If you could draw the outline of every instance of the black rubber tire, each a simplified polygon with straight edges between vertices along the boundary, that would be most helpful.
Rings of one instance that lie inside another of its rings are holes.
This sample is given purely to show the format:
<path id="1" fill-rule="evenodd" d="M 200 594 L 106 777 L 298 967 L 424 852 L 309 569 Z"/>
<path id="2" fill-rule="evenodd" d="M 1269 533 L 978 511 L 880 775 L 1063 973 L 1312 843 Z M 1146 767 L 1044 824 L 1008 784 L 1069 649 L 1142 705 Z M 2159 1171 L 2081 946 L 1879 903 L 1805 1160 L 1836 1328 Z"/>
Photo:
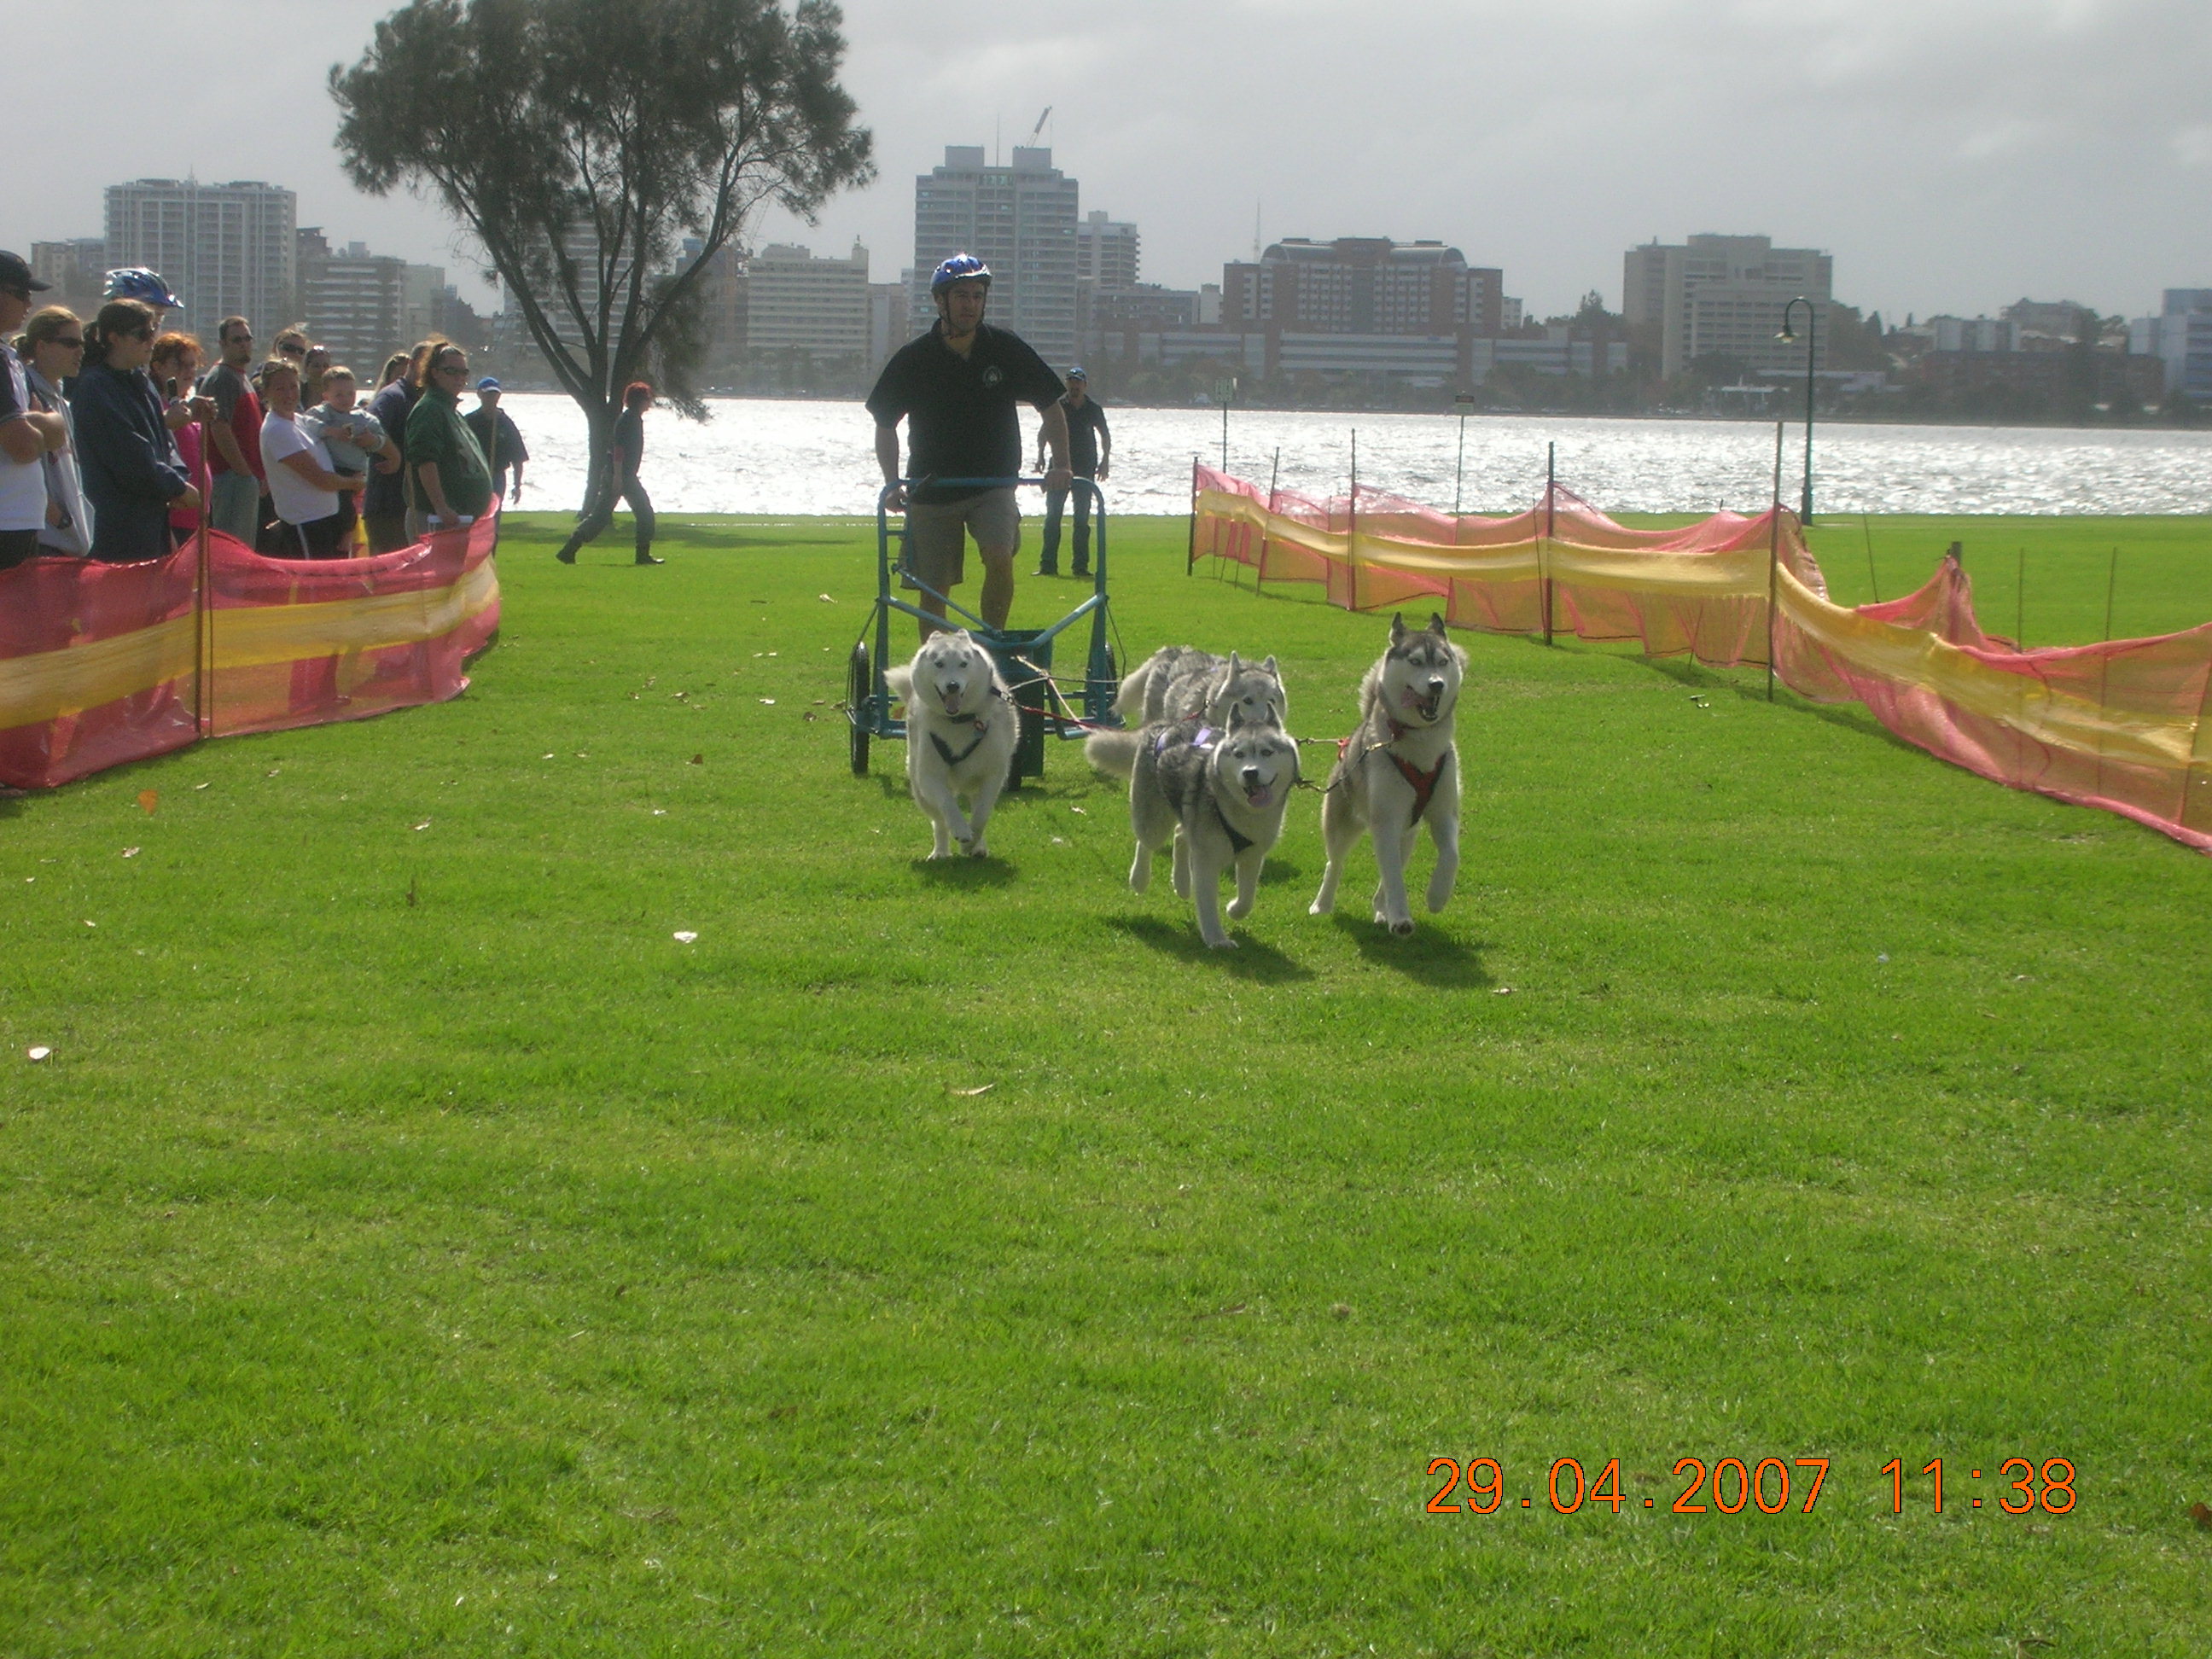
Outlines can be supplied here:
<path id="1" fill-rule="evenodd" d="M 854 646 L 848 666 L 848 702 L 850 766 L 854 777 L 868 775 L 871 737 L 872 732 L 874 687 L 869 649 L 865 641 Z"/>

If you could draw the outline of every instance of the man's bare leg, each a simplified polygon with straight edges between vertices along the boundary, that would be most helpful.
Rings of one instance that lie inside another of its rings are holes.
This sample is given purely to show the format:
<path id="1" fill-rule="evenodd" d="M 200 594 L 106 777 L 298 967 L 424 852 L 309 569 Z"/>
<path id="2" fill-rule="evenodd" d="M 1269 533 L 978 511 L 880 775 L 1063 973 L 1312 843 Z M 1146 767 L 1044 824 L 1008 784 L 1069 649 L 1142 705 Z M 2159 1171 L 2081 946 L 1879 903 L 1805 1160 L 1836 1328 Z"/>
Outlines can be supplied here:
<path id="1" fill-rule="evenodd" d="M 977 550 L 985 571 L 979 611 L 987 625 L 994 629 L 1004 629 L 1009 617 L 1014 591 L 1014 547 L 986 548 L 979 544 Z"/>
<path id="2" fill-rule="evenodd" d="M 925 644 L 935 632 L 945 630 L 945 600 L 941 597 L 925 592 L 916 597 L 916 608 L 928 614 L 918 621 L 920 639 Z"/>

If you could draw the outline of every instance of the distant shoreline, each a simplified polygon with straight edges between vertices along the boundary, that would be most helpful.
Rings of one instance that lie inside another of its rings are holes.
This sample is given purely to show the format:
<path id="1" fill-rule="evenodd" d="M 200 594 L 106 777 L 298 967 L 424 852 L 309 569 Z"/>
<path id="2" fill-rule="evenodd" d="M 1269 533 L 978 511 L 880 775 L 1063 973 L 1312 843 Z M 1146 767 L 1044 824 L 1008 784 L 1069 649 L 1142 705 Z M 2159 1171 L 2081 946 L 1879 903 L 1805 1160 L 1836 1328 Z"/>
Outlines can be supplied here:
<path id="1" fill-rule="evenodd" d="M 2212 430 L 2212 425 L 2180 425 L 2158 421 L 2086 423 L 2054 421 L 2003 421 L 1952 415 L 1924 416 L 1819 411 L 1814 426 L 1923 427 L 1953 429 L 1980 428 L 2009 431 L 2076 431 L 2100 434 L 2124 432 L 2177 433 Z M 1681 410 L 1589 410 L 1548 407 L 1482 407 L 1462 411 L 1468 420 L 1545 418 L 1658 423 L 1711 422 L 1736 425 L 1802 425 L 1802 414 Z M 1463 413 L 1452 407 L 1413 408 L 1394 405 L 1346 405 L 1251 402 L 1231 404 L 1231 415 L 1273 413 L 1308 415 L 1389 416 L 1455 420 Z M 699 395 L 708 401 L 765 404 L 863 404 L 865 394 L 822 392 L 767 392 L 705 389 Z M 1098 399 L 1106 408 L 1218 414 L 1220 405 L 1208 402 L 1127 401 L 1103 395 Z M 562 387 L 512 380 L 503 382 L 507 392 L 567 397 Z"/>

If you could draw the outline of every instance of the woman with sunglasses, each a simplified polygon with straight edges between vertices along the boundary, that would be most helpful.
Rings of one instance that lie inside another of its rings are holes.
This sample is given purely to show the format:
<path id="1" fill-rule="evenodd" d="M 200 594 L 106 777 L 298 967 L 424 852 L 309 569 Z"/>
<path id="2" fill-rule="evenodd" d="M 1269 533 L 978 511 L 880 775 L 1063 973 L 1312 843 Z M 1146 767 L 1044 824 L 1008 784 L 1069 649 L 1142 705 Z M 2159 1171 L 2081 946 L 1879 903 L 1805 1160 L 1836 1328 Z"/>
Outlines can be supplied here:
<path id="1" fill-rule="evenodd" d="M 198 508 L 201 497 L 186 476 L 165 420 L 163 399 L 143 371 L 150 360 L 155 336 L 154 312 L 141 301 L 124 300 L 106 303 L 85 332 L 87 362 L 74 386 L 73 411 L 84 486 L 94 515 L 93 558 L 110 562 L 131 562 L 163 556 L 173 549 L 167 519 L 173 507 Z"/>
<path id="2" fill-rule="evenodd" d="M 61 386 L 78 374 L 84 352 L 84 326 L 70 309 L 54 305 L 33 313 L 15 345 L 26 369 L 33 407 L 59 416 L 69 430 L 70 441 L 62 448 L 50 451 L 42 458 L 47 496 L 45 526 L 38 532 L 40 553 L 82 557 L 89 555 L 93 541 L 91 513 L 84 495 L 69 404 Z"/>
<path id="3" fill-rule="evenodd" d="M 415 536 L 459 528 L 488 511 L 491 500 L 491 473 L 480 446 L 459 410 L 459 398 L 468 380 L 468 360 L 464 349 L 447 342 L 433 349 L 425 362 L 423 392 L 407 417 L 403 451 L 409 483 L 409 527 Z"/>

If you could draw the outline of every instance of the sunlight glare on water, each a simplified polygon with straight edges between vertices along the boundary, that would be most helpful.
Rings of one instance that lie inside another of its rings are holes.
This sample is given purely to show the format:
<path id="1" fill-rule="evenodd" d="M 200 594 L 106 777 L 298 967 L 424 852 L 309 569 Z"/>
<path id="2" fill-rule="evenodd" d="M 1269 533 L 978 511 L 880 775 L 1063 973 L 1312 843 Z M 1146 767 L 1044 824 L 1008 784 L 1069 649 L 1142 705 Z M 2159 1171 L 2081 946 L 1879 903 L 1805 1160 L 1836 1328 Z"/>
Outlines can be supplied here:
<path id="1" fill-rule="evenodd" d="M 1815 513 L 2193 514 L 2212 511 L 2212 431 L 1839 424 L 1815 427 Z M 1559 483 L 1605 510 L 1628 512 L 1760 511 L 1771 490 L 1774 427 L 1753 422 L 1631 420 L 1484 415 L 1468 419 L 1463 506 L 1468 513 L 1520 510 L 1540 495 L 1547 443 L 1557 444 Z M 704 426 L 661 410 L 649 418 L 644 480 L 659 509 L 686 514 L 871 514 L 878 488 L 871 420 L 859 402 L 712 398 Z M 1344 492 L 1356 427 L 1361 481 L 1446 510 L 1452 507 L 1459 421 L 1449 414 L 1231 410 L 1229 426 L 1229 470 L 1266 485 L 1279 447 L 1281 488 L 1323 495 Z M 1106 495 L 1112 513 L 1184 513 L 1192 456 L 1219 465 L 1222 422 L 1218 410 L 1109 406 L 1115 447 Z M 532 447 L 526 508 L 573 509 L 583 489 L 585 429 L 574 404 L 559 394 L 510 393 L 503 401 Z M 1796 506 L 1802 464 L 1802 427 L 1785 430 L 1782 499 Z M 1025 456 L 1035 457 L 1035 416 L 1024 412 Z"/>

